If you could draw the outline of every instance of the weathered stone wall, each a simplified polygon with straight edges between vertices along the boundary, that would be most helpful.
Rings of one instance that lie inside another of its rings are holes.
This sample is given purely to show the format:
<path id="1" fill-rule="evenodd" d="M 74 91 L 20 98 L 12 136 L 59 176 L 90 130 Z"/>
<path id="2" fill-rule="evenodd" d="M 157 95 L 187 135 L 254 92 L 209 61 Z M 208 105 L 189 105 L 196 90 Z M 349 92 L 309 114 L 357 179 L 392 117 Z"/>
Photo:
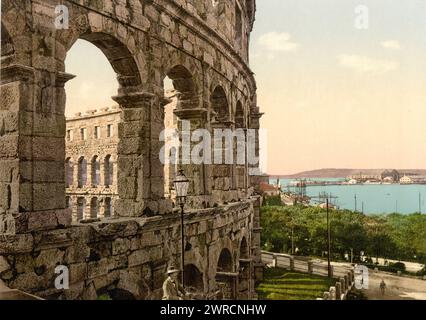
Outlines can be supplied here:
<path id="1" fill-rule="evenodd" d="M 229 1 L 153 0 L 61 1 L 69 10 L 69 29 L 55 29 L 57 1 L 2 0 L 2 36 L 0 94 L 0 228 L 0 276 L 8 285 L 48 297 L 58 294 L 52 287 L 52 267 L 62 263 L 71 266 L 75 289 L 63 294 L 65 298 L 95 298 L 94 291 L 110 286 L 131 292 L 138 298 L 145 298 L 153 291 L 153 297 L 159 297 L 158 289 L 167 265 L 176 259 L 175 247 L 179 240 L 178 224 L 173 213 L 173 201 L 165 197 L 165 169 L 158 158 L 163 143 L 158 139 L 164 127 L 164 106 L 169 102 L 164 97 L 164 79 L 168 75 L 178 93 L 176 114 L 180 120 L 190 120 L 192 128 L 258 129 L 261 115 L 256 100 L 256 84 L 248 63 L 249 36 L 254 20 L 255 0 Z M 102 51 L 117 74 L 119 89 L 114 99 L 122 112 L 118 128 L 117 185 L 118 198 L 114 205 L 115 218 L 92 224 L 72 224 L 72 211 L 66 204 L 65 150 L 66 123 L 65 116 L 65 83 L 75 77 L 65 72 L 66 53 L 79 38 L 89 41 Z M 238 250 L 234 243 L 241 241 L 245 230 L 250 255 L 244 263 L 249 264 L 249 287 L 252 292 L 253 270 L 260 270 L 260 231 L 258 206 L 251 205 L 237 214 L 231 207 L 251 203 L 253 179 L 249 175 L 249 165 L 182 165 L 191 183 L 188 205 L 195 213 L 185 218 L 193 242 L 187 249 L 188 258 L 203 274 L 204 289 L 209 291 L 215 286 L 217 263 L 213 263 L 225 248 L 231 252 L 234 292 L 240 291 L 235 284 L 239 275 Z M 161 237 L 161 245 L 156 244 L 157 237 Z"/>
<path id="2" fill-rule="evenodd" d="M 162 293 L 161 288 L 169 265 L 179 265 L 180 257 L 180 222 L 179 213 L 164 217 L 128 219 L 111 219 L 103 222 L 88 224 L 76 224 L 71 228 L 11 236 L 8 242 L 0 242 L 0 277 L 9 287 L 21 289 L 45 298 L 56 299 L 95 299 L 103 292 L 113 294 L 116 289 L 127 291 L 138 299 L 161 299 Z M 224 247 L 232 253 L 233 272 L 239 273 L 240 265 L 247 262 L 241 254 L 241 245 L 243 241 L 250 243 L 251 235 L 253 206 L 257 200 L 230 205 L 225 207 L 189 213 L 185 228 L 187 250 L 185 255 L 186 265 L 193 265 L 200 271 L 204 285 L 204 293 L 213 293 L 217 287 L 215 279 L 219 257 Z M 54 282 L 57 275 L 54 268 L 58 265 L 66 265 L 70 271 L 70 290 L 55 290 Z M 231 279 L 229 283 L 237 288 L 245 288 L 238 297 L 249 297 L 248 286 L 246 280 Z"/>

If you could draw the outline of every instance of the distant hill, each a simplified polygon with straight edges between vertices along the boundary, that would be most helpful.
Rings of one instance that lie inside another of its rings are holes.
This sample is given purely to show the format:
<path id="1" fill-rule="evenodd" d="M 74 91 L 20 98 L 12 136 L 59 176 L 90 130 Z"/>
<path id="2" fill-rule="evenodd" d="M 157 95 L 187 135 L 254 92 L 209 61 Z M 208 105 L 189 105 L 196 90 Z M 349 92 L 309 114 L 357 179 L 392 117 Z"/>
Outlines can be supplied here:
<path id="1" fill-rule="evenodd" d="M 301 172 L 296 174 L 290 175 L 270 175 L 271 178 L 293 179 L 302 178 L 343 178 L 352 175 L 361 173 L 366 174 L 378 175 L 387 170 L 394 170 L 392 169 L 338 169 L 331 168 L 327 169 L 323 169 Z M 396 169 L 401 174 L 426 175 L 426 169 Z"/>

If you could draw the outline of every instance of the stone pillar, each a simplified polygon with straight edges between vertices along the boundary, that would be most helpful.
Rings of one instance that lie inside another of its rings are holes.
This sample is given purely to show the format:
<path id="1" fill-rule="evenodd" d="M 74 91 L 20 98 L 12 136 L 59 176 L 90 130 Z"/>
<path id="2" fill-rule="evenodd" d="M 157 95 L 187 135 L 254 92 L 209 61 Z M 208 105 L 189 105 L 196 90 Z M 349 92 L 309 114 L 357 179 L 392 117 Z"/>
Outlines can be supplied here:
<path id="1" fill-rule="evenodd" d="M 330 300 L 336 300 L 336 287 L 330 287 L 330 292 L 329 290 L 330 296 Z"/>
<path id="2" fill-rule="evenodd" d="M 336 282 L 335 286 L 336 290 L 336 300 L 341 300 L 342 292 L 342 287 L 341 282 Z"/>
<path id="3" fill-rule="evenodd" d="M 102 219 L 105 218 L 105 199 L 104 197 L 100 197 L 99 199 L 98 197 L 98 218 Z"/>
<path id="4" fill-rule="evenodd" d="M 277 262 L 277 256 L 275 255 L 273 255 L 272 262 L 272 267 L 274 268 L 278 267 Z"/>
<path id="5" fill-rule="evenodd" d="M 313 274 L 314 269 L 313 267 L 313 263 L 312 261 L 308 261 L 308 272 L 309 274 Z"/>
<path id="6" fill-rule="evenodd" d="M 256 140 L 251 142 L 249 138 L 247 146 L 250 149 L 250 144 L 254 142 L 255 144 L 254 156 L 259 157 L 260 153 L 259 134 L 260 124 L 260 120 L 263 115 L 264 114 L 259 112 L 259 107 L 255 104 L 251 111 L 250 120 L 250 124 L 249 129 L 256 130 Z M 259 183 L 257 176 L 261 173 L 259 169 L 259 163 L 255 164 L 251 163 L 248 163 L 248 168 L 249 181 L 251 182 L 248 184 L 256 189 Z M 251 160 L 248 158 L 248 162 Z"/>
<path id="7" fill-rule="evenodd" d="M 340 277 L 340 280 L 342 292 L 343 295 L 345 293 L 347 288 L 346 287 L 346 281 L 344 277 L 342 277 L 341 279 Z"/>
<path id="8" fill-rule="evenodd" d="M 331 300 L 330 297 L 330 292 L 324 292 L 323 296 L 323 300 Z"/>
<path id="9" fill-rule="evenodd" d="M 204 207 L 203 203 L 207 203 L 211 202 L 207 194 L 206 186 L 204 180 L 205 172 L 204 174 L 205 163 L 199 164 L 195 164 L 192 158 L 189 164 L 185 163 L 179 165 L 179 168 L 183 169 L 185 174 L 191 183 L 188 192 L 188 206 L 194 208 L 202 208 Z M 174 112 L 177 117 L 182 121 L 189 121 L 191 134 L 196 130 L 201 129 L 206 129 L 205 125 L 207 121 L 207 110 L 202 108 L 198 108 L 194 109 L 176 109 Z M 192 151 L 195 146 L 200 144 L 201 140 L 198 142 L 190 142 L 190 150 Z M 179 122 L 179 127 L 178 131 L 182 134 L 182 122 Z M 185 160 L 181 156 L 180 161 Z M 205 139 L 203 143 L 206 143 Z M 208 150 L 204 150 L 206 153 Z M 175 177 L 171 177 L 172 180 Z"/>
<path id="10" fill-rule="evenodd" d="M 5 210 L 5 214 L 15 216 L 15 233 L 25 233 L 33 231 L 53 229 L 62 226 L 67 226 L 71 224 L 71 209 L 66 209 L 65 196 L 65 118 L 64 114 L 65 100 L 64 84 L 75 76 L 64 73 L 41 71 L 21 65 L 11 65 L 1 69 L 1 80 L 0 107 L 2 111 L 0 118 L 0 171 L 0 206 Z"/>
<path id="11" fill-rule="evenodd" d="M 295 270 L 295 261 L 294 257 L 291 257 L 289 258 L 290 262 L 290 270 L 293 271 Z"/>
<path id="12" fill-rule="evenodd" d="M 71 196 L 73 197 L 71 197 L 72 207 L 72 221 L 74 221 L 74 222 L 78 220 L 77 214 L 78 215 L 77 211 L 78 203 L 78 197 Z"/>
<path id="13" fill-rule="evenodd" d="M 233 199 L 234 196 L 232 191 L 233 189 L 233 175 L 234 165 L 230 164 L 226 164 L 226 155 L 230 150 L 226 145 L 225 136 L 221 141 L 220 139 L 219 132 L 225 134 L 225 130 L 230 130 L 232 133 L 233 122 L 228 121 L 214 122 L 211 124 L 212 130 L 213 145 L 212 150 L 213 153 L 212 158 L 213 163 L 212 166 L 212 192 L 215 203 L 227 203 L 238 199 Z M 221 163 L 215 163 L 215 154 L 219 154 L 222 153 L 222 159 Z M 234 143 L 232 143 L 230 147 L 232 149 Z"/>
<path id="14" fill-rule="evenodd" d="M 250 198 L 253 200 L 253 212 L 252 229 L 253 227 L 252 234 L 251 243 L 253 262 L 253 266 L 255 274 L 255 281 L 259 281 L 263 280 L 263 271 L 264 265 L 262 261 L 261 244 L 261 233 L 262 229 L 260 223 L 260 203 L 261 199 L 260 196 Z"/>
<path id="15" fill-rule="evenodd" d="M 89 197 L 85 197 L 85 205 L 83 214 L 83 218 L 84 220 L 91 219 L 91 198 Z"/>
<path id="16" fill-rule="evenodd" d="M 118 177 L 117 181 L 119 198 L 115 205 L 115 214 L 124 217 L 137 217 L 145 214 L 152 215 L 159 214 L 171 209 L 171 204 L 166 206 L 164 198 L 164 176 L 163 167 L 159 156 L 162 145 L 159 139 L 161 132 L 164 128 L 164 116 L 160 111 L 160 98 L 153 94 L 144 92 L 131 92 L 113 98 L 120 106 L 122 110 L 122 121 L 119 126 L 118 165 Z"/>

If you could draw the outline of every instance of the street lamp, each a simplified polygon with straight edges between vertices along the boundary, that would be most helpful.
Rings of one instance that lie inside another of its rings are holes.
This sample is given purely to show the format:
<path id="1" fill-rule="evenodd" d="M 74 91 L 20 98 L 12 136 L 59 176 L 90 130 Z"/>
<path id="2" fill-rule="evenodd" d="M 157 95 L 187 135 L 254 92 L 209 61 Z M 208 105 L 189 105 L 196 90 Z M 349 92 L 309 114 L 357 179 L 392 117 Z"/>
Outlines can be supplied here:
<path id="1" fill-rule="evenodd" d="M 181 265 L 182 271 L 181 269 L 182 275 L 181 273 L 182 278 L 181 283 L 184 287 L 184 270 L 185 264 L 184 257 L 185 253 L 184 234 L 184 208 L 186 200 L 189 187 L 189 181 L 185 175 L 183 170 L 179 170 L 178 174 L 175 178 L 174 185 L 176 193 L 177 201 L 181 208 Z"/>

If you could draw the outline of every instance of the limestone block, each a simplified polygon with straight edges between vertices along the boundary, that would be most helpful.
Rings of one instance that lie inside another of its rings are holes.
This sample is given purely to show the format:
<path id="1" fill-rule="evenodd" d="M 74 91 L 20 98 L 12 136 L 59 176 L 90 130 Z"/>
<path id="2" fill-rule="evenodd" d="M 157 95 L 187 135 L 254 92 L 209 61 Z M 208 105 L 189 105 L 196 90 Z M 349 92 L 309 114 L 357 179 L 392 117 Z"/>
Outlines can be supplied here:
<path id="1" fill-rule="evenodd" d="M 128 239 L 118 238 L 120 239 L 116 239 L 112 244 L 112 255 L 117 255 L 125 253 L 130 250 L 131 246 L 131 241 Z"/>
<path id="2" fill-rule="evenodd" d="M 69 266 L 70 278 L 70 285 L 81 283 L 85 283 L 84 282 L 87 278 L 87 274 L 88 268 L 87 263 L 83 262 L 84 263 L 78 263 L 72 264 Z"/>

